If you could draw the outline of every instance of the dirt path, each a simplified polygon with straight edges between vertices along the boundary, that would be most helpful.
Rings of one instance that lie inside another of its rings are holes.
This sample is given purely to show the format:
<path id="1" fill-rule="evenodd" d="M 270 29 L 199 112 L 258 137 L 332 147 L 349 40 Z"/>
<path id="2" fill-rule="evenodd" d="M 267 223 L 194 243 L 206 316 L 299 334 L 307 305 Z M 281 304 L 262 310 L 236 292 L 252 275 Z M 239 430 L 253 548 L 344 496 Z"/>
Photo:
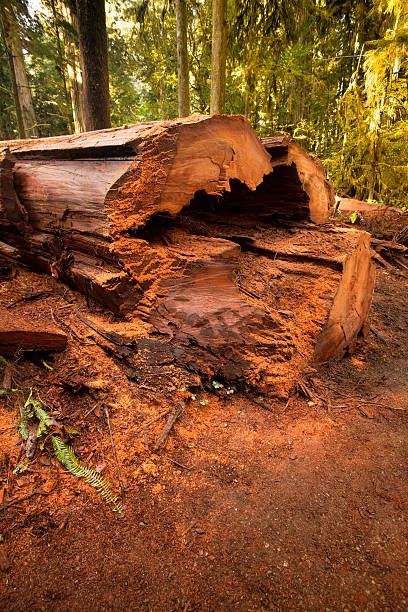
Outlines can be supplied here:
<path id="1" fill-rule="evenodd" d="M 407 387 L 408 355 L 407 278 L 379 271 L 371 322 L 380 337 L 371 331 L 352 356 L 314 373 L 308 383 L 312 398 L 294 396 L 288 405 L 266 398 L 233 393 L 226 398 L 208 391 L 187 402 L 185 418 L 175 426 L 165 449 L 151 450 L 164 419 L 147 430 L 148 450 L 140 426 L 160 412 L 166 404 L 159 392 L 130 382 L 124 387 L 120 366 L 110 361 L 79 326 L 82 345 L 74 337 L 65 353 L 55 359 L 53 372 L 45 371 L 40 365 L 22 361 L 15 374 L 23 388 L 34 379 L 61 418 L 82 424 L 78 453 L 104 465 L 113 483 L 115 475 L 107 426 L 99 403 L 110 398 L 113 431 L 126 487 L 124 516 L 114 515 L 89 487 L 62 471 L 49 454 L 27 474 L 15 480 L 13 498 L 40 489 L 50 493 L 0 511 L 0 530 L 9 567 L 0 572 L 0 608 L 8 611 L 33 610 L 83 611 L 87 610 L 218 611 L 302 610 L 313 611 L 407 610 L 408 604 L 408 519 L 407 512 L 408 398 Z M 0 408 L 1 472 L 6 483 L 8 466 L 18 453 L 14 431 L 15 404 L 11 401 Z M 44 302 L 40 309 L 63 313 L 62 297 L 58 303 Z M 30 283 L 55 283 L 32 275 Z"/>

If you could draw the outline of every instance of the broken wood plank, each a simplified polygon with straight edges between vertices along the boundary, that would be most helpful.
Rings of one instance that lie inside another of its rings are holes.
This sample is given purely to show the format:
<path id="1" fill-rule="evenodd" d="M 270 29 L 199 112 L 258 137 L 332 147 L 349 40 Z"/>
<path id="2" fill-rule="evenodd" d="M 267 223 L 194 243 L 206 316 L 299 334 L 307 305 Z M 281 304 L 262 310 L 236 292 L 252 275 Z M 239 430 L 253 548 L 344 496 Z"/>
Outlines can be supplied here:
<path id="1" fill-rule="evenodd" d="M 59 330 L 51 328 L 49 325 L 45 326 L 41 323 L 36 323 L 33 321 L 27 321 L 14 313 L 12 315 L 4 308 L 0 308 L 0 353 L 6 355 L 11 355 L 19 350 L 26 351 L 60 351 L 65 348 L 67 340 L 67 336 Z"/>

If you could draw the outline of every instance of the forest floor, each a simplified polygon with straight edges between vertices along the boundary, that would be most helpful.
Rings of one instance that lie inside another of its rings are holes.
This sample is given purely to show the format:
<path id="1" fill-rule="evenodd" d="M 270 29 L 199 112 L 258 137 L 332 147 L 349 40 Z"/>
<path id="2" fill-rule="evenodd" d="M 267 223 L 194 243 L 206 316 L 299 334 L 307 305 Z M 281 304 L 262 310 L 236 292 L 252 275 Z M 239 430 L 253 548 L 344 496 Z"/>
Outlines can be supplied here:
<path id="1" fill-rule="evenodd" d="M 67 350 L 44 360 L 20 357 L 11 361 L 13 385 L 27 394 L 33 386 L 51 408 L 56 419 L 81 431 L 75 443 L 76 454 L 105 473 L 117 489 L 118 482 L 104 405 L 108 408 L 124 488 L 124 514 L 115 514 L 91 487 L 61 468 L 48 443 L 25 473 L 13 476 L 19 453 L 17 392 L 0 398 L 0 609 L 9 611 L 162 610 L 168 611 L 273 610 L 376 610 L 408 610 L 408 351 L 408 277 L 379 268 L 370 322 L 375 331 L 360 341 L 354 354 L 319 369 L 308 382 L 312 399 L 293 394 L 289 403 L 236 391 L 226 397 L 225 390 L 197 390 L 195 399 L 184 391 L 185 412 L 173 428 L 164 447 L 154 450 L 154 443 L 180 393 L 178 389 L 165 393 L 158 383 L 137 383 L 123 376 L 121 364 L 94 342 L 95 335 L 76 315 L 88 312 L 85 300 L 53 279 L 20 270 L 15 279 L 2 282 L 0 301 L 5 306 L 30 293 L 48 292 L 38 300 L 19 301 L 10 311 L 36 319 L 61 321 L 70 334 Z M 103 326 L 103 312 L 93 309 L 90 315 Z M 8 506 L 31 493 L 36 495 Z"/>

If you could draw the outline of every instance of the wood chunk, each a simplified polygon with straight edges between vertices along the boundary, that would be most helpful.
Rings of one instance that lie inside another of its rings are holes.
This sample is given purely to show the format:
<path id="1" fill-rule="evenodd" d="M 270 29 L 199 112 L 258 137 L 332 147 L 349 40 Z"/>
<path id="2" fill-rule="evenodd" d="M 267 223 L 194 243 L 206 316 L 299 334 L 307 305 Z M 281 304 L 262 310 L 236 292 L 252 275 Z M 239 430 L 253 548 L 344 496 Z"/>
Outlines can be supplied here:
<path id="1" fill-rule="evenodd" d="M 374 270 L 370 255 L 369 234 L 355 230 L 302 230 L 289 236 L 284 230 L 272 229 L 254 232 L 252 240 L 244 239 L 239 259 L 194 262 L 186 276 L 163 279 L 158 292 L 165 297 L 147 319 L 155 330 L 170 341 L 177 362 L 209 379 L 217 377 L 243 385 L 285 396 L 307 361 L 321 362 L 343 354 L 355 340 L 367 318 L 373 290 Z"/>
<path id="2" fill-rule="evenodd" d="M 28 321 L 4 308 L 0 308 L 0 354 L 9 355 L 14 354 L 17 350 L 28 351 L 60 351 L 64 349 L 67 341 L 67 337 L 63 332 L 41 324 L 35 324 L 32 320 Z"/>
<path id="3" fill-rule="evenodd" d="M 166 422 L 158 437 L 153 450 L 157 450 L 161 445 L 165 443 L 169 435 L 171 430 L 178 419 L 180 418 L 184 411 L 184 405 L 180 402 L 179 405 L 175 407 Z"/>
<path id="4" fill-rule="evenodd" d="M 359 332 L 363 330 L 371 304 L 375 281 L 375 268 L 371 259 L 369 234 L 362 232 L 354 249 L 348 253 L 344 261 L 342 274 L 338 288 L 325 325 L 317 341 L 313 359 L 318 363 L 325 362 L 336 356 L 340 356 L 353 344 Z"/>

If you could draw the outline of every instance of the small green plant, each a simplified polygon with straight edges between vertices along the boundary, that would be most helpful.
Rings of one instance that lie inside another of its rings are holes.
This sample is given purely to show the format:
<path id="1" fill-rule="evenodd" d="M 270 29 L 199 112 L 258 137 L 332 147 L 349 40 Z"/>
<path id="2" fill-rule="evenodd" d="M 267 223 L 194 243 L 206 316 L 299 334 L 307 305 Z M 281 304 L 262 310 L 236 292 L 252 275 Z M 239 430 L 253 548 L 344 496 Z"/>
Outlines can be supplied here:
<path id="1" fill-rule="evenodd" d="M 235 390 L 232 388 L 228 386 L 229 387 L 225 387 L 223 383 L 216 381 L 212 381 L 212 385 L 215 390 L 220 390 L 225 389 L 225 393 L 226 395 L 230 395 L 234 394 Z"/>
<path id="2" fill-rule="evenodd" d="M 41 362 L 44 366 L 46 368 L 52 371 L 54 370 L 54 368 L 48 364 L 45 360 L 41 360 Z"/>
<path id="3" fill-rule="evenodd" d="M 64 442 L 60 434 L 61 426 L 46 412 L 48 407 L 38 394 L 35 399 L 33 389 L 30 389 L 30 393 L 24 405 L 20 405 L 20 418 L 18 429 L 24 441 L 28 439 L 31 427 L 38 421 L 35 437 L 40 438 L 43 434 L 47 434 L 46 438 L 41 442 L 40 448 L 43 449 L 47 439 L 51 438 L 54 451 L 58 460 L 67 470 L 78 478 L 82 478 L 97 490 L 105 501 L 112 504 L 115 512 L 122 512 L 122 506 L 118 494 L 113 493 L 110 483 L 107 478 L 77 458 L 72 447 Z M 18 464 L 13 473 L 21 473 L 26 470 L 30 462 L 27 457 Z M 65 433 L 69 435 L 78 435 L 79 431 L 64 426 Z"/>
<path id="4" fill-rule="evenodd" d="M 111 485 L 107 479 L 93 468 L 80 461 L 76 456 L 72 447 L 66 444 L 59 435 L 52 435 L 51 438 L 56 457 L 67 470 L 79 478 L 83 478 L 100 493 L 103 499 L 108 503 L 112 503 L 114 511 L 118 512 L 122 512 L 122 506 L 119 501 L 119 495 L 112 492 Z"/>
<path id="5" fill-rule="evenodd" d="M 224 388 L 224 385 L 221 383 L 217 381 L 213 381 L 212 384 L 212 385 L 216 390 Z"/>
<path id="6" fill-rule="evenodd" d="M 27 458 L 23 458 L 18 464 L 14 470 L 13 469 L 13 474 L 18 474 L 22 473 L 26 471 L 30 463 L 30 460 Z"/>
<path id="7" fill-rule="evenodd" d="M 358 215 L 357 211 L 355 211 L 350 215 L 349 220 L 352 224 L 356 223 L 357 219 L 358 219 Z"/>

